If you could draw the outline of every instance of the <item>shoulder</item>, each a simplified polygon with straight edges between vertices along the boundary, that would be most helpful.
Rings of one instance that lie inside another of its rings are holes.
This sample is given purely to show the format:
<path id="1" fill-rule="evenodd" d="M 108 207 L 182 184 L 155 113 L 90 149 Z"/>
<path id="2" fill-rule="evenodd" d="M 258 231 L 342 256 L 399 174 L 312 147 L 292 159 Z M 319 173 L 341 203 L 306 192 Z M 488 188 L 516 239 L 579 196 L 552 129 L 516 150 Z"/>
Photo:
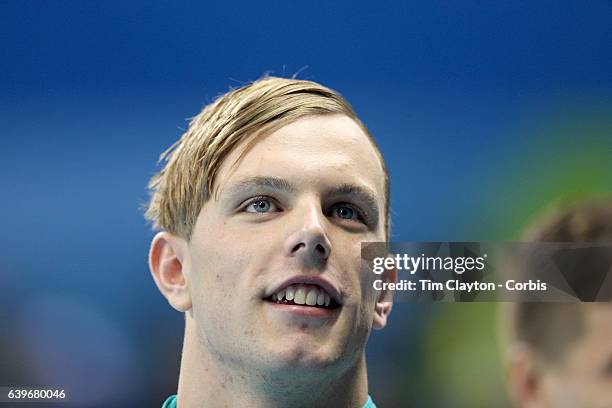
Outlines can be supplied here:
<path id="1" fill-rule="evenodd" d="M 162 406 L 162 408 L 175 408 L 177 407 L 176 400 L 176 395 L 171 395 L 173 396 L 168 397 Z"/>

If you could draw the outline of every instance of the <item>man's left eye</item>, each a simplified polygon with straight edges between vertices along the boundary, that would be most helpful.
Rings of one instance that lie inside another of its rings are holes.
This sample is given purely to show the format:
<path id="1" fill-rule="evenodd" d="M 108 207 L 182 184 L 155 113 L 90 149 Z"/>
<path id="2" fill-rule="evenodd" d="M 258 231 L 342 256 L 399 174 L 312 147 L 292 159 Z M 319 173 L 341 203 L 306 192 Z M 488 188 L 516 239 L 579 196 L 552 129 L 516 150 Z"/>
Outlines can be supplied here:
<path id="1" fill-rule="evenodd" d="M 343 219 L 356 220 L 361 220 L 362 218 L 357 210 L 351 206 L 344 204 L 340 204 L 332 207 L 332 216 Z"/>

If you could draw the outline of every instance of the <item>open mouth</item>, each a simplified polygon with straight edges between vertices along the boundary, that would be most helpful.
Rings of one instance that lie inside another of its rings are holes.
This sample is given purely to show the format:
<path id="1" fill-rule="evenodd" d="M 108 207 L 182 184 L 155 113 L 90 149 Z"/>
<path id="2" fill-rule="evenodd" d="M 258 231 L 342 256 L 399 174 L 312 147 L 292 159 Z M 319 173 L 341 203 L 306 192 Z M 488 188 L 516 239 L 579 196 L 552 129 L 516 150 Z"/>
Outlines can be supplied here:
<path id="1" fill-rule="evenodd" d="M 264 300 L 272 303 L 279 304 L 293 305 L 325 309 L 330 309 L 330 310 L 339 308 L 340 306 L 323 288 L 315 284 L 293 284 L 286 287 L 266 298 Z"/>

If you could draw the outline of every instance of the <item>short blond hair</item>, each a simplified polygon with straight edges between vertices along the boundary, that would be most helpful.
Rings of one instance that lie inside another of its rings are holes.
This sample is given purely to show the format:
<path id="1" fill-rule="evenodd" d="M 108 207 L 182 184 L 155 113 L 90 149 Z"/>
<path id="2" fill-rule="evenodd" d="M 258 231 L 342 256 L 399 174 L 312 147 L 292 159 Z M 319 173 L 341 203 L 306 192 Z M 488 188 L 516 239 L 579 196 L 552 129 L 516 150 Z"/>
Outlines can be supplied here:
<path id="1" fill-rule="evenodd" d="M 164 164 L 162 169 L 152 177 L 148 185 L 151 196 L 145 216 L 157 230 L 168 231 L 189 240 L 198 215 L 202 207 L 210 198 L 214 191 L 215 179 L 222 163 L 235 147 L 256 132 L 258 137 L 272 132 L 305 116 L 327 114 L 343 114 L 354 120 L 363 130 L 374 146 L 384 172 L 385 194 L 385 234 L 389 236 L 389 180 L 387 168 L 379 148 L 364 124 L 359 120 L 349 103 L 337 92 L 312 81 L 271 77 L 265 77 L 220 96 L 192 119 L 186 132 L 169 148 L 161 154 L 159 162 Z"/>

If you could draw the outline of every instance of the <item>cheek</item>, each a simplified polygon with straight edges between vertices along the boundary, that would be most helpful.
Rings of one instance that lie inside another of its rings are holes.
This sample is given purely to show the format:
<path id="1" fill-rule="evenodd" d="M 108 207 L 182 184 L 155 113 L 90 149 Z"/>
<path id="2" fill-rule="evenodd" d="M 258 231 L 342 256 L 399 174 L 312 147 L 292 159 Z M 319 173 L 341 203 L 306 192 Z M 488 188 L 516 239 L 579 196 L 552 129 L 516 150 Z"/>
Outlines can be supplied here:
<path id="1" fill-rule="evenodd" d="M 373 282 L 376 276 L 369 271 L 366 264 L 361 260 L 361 242 L 356 243 L 352 242 L 346 248 L 344 252 L 347 256 L 343 258 L 342 269 L 347 279 L 350 283 L 347 287 L 350 291 L 351 302 L 356 306 L 354 310 L 356 314 L 354 323 L 355 327 L 358 331 L 369 331 L 372 321 L 376 294 L 373 288 Z"/>
<path id="2" fill-rule="evenodd" d="M 352 240 L 336 246 L 337 254 L 337 261 L 343 276 L 343 280 L 346 282 L 345 289 L 348 290 L 351 298 L 350 302 L 354 304 L 359 304 L 359 311 L 361 312 L 373 308 L 376 298 L 376 294 L 372 284 L 377 277 L 368 268 L 366 263 L 361 258 L 361 241 Z"/>
<path id="3" fill-rule="evenodd" d="M 222 303 L 228 308 L 227 299 L 236 294 L 248 297 L 252 294 L 251 290 L 258 278 L 267 267 L 273 258 L 271 252 L 276 248 L 266 234 L 254 228 L 232 229 L 229 224 L 218 225 L 219 233 L 213 233 L 212 229 L 201 235 L 198 241 L 194 241 L 191 248 L 193 263 L 193 282 L 196 286 L 195 291 L 203 302 L 214 299 L 216 303 Z"/>
<path id="4" fill-rule="evenodd" d="M 250 254 L 246 248 L 241 248 L 235 245 L 224 245 L 220 241 L 216 242 L 211 242 L 206 249 L 201 250 L 197 256 L 197 260 L 194 264 L 194 270 L 195 274 L 200 280 L 200 286 L 213 290 L 221 287 L 234 286 L 240 277 L 240 274 L 248 263 Z"/>
<path id="5" fill-rule="evenodd" d="M 194 302 L 206 301 L 208 299 L 215 299 L 227 295 L 233 284 L 238 278 L 237 274 L 241 270 L 240 266 L 245 254 L 233 245 L 226 244 L 225 240 L 215 239 L 202 240 L 192 243 L 191 254 L 192 260 L 190 278 L 191 290 L 194 295 Z"/>
<path id="6" fill-rule="evenodd" d="M 224 245 L 221 241 L 214 241 L 202 242 L 194 250 L 192 269 L 191 289 L 195 317 L 200 327 L 206 332 L 206 336 L 210 338 L 229 331 L 235 330 L 231 322 L 239 319 L 228 319 L 228 315 L 234 316 L 241 313 L 235 310 L 242 304 L 238 302 L 231 302 L 232 296 L 242 292 L 239 286 L 243 279 L 240 273 L 244 268 L 249 258 L 249 254 L 234 246 Z"/>

